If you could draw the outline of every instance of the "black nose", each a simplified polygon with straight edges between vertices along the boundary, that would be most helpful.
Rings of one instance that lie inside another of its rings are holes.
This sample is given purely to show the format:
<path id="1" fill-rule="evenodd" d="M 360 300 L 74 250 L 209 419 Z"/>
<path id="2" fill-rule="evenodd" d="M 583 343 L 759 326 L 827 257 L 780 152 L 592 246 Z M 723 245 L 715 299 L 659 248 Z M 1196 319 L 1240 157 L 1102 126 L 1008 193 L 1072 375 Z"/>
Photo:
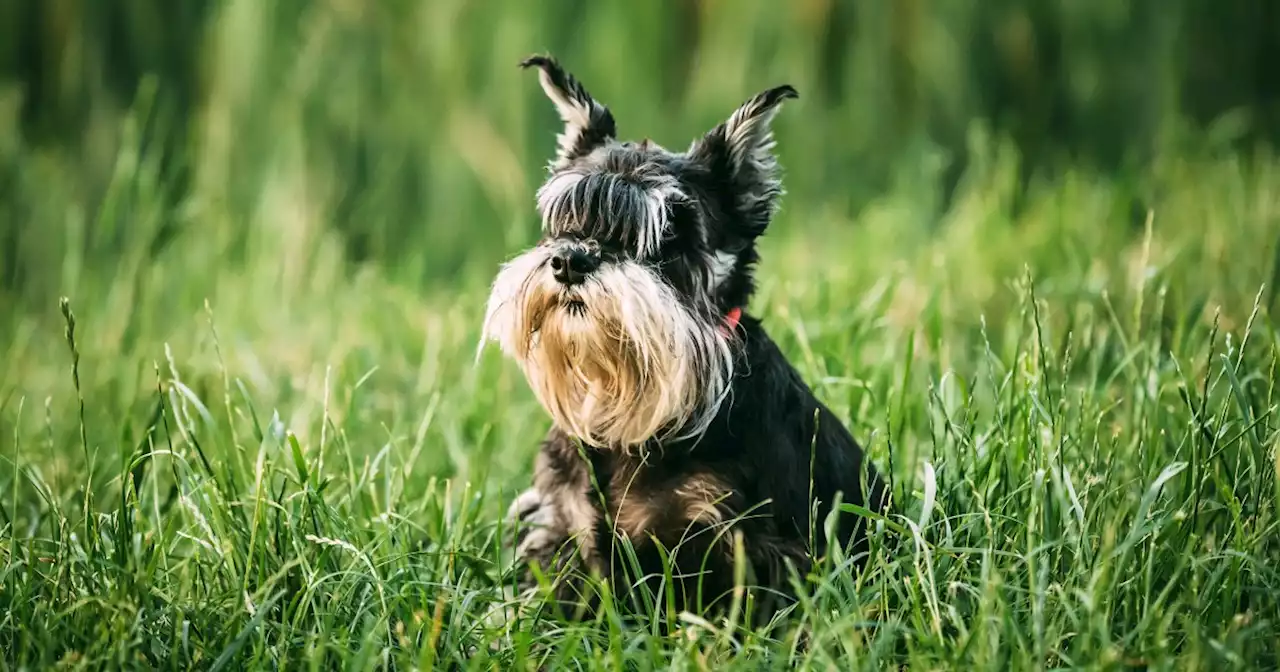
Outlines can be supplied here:
<path id="1" fill-rule="evenodd" d="M 554 278 L 559 282 L 565 285 L 575 285 L 581 283 L 599 264 L 598 257 L 586 251 L 573 248 L 558 251 L 550 260 Z"/>

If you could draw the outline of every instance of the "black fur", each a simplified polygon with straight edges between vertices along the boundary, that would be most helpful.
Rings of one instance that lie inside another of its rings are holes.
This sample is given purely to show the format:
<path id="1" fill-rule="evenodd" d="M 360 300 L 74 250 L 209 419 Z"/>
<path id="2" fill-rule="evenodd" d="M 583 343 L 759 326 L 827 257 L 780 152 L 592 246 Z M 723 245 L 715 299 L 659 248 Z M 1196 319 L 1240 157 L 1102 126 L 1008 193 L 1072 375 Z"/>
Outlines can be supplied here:
<path id="1" fill-rule="evenodd" d="M 782 597 L 761 610 L 765 616 L 789 596 L 788 563 L 803 572 L 814 556 L 826 553 L 823 523 L 837 498 L 882 512 L 887 494 L 878 473 L 843 424 L 813 393 L 770 338 L 759 320 L 744 313 L 737 329 L 734 375 L 728 400 L 702 436 L 630 452 L 585 445 L 555 427 L 544 440 L 536 465 L 533 486 L 513 509 L 513 516 L 542 519 L 544 526 L 521 534 L 521 561 L 552 569 L 561 581 L 556 594 L 567 605 L 593 605 L 593 597 L 579 594 L 584 584 L 569 577 L 576 570 L 596 573 L 611 581 L 615 595 L 638 598 L 637 581 L 656 589 L 662 581 L 662 552 L 676 549 L 675 607 L 694 610 L 724 603 L 733 587 L 733 531 L 739 531 L 754 583 Z M 548 244 L 590 246 L 605 261 L 624 259 L 652 266 L 680 297 L 709 321 L 720 321 L 732 309 L 745 308 L 754 290 L 755 242 L 767 230 L 782 194 L 769 123 L 779 104 L 798 95 L 791 86 L 777 86 L 752 98 L 683 153 L 670 152 L 653 144 L 614 141 L 612 114 L 608 118 L 609 133 L 582 134 L 570 160 L 553 168 L 549 183 L 568 173 L 577 179 L 564 189 L 549 191 L 542 207 Z M 603 109 L 549 57 L 526 60 L 547 70 L 552 83 L 589 109 Z M 864 517 L 841 514 L 836 538 L 852 554 L 866 553 Z M 659 245 L 646 253 L 640 248 L 654 192 L 666 193 Z M 625 537 L 640 563 L 638 576 L 620 551 Z M 576 526 L 586 532 L 567 546 Z M 529 570 L 521 580 L 527 588 L 535 579 Z"/>

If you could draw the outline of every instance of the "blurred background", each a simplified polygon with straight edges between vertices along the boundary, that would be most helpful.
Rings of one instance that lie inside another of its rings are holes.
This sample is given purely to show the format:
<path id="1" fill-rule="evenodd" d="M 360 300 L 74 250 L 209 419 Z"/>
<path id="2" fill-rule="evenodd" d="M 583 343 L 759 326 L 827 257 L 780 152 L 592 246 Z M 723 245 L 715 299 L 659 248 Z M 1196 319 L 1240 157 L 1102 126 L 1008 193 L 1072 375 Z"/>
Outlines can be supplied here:
<path id="1" fill-rule="evenodd" d="M 649 136 L 679 148 L 753 92 L 783 81 L 797 85 L 804 101 L 779 119 L 793 203 L 852 216 L 885 191 L 906 182 L 941 211 L 972 160 L 975 127 L 1007 140 L 1018 154 L 1018 186 L 1071 165 L 1119 176 L 1140 174 L 1166 149 L 1198 132 L 1225 147 L 1278 139 L 1280 127 L 1280 6 L 1269 0 L 899 0 L 892 2 L 837 0 L 657 0 L 645 3 L 568 1 L 536 6 L 510 0 L 113 0 L 7 0 L 0 4 L 0 287 L 5 302 L 46 306 L 68 280 L 62 260 L 90 267 L 107 258 L 113 274 L 126 239 L 147 238 L 145 257 L 156 258 L 182 237 L 202 237 L 210 255 L 228 263 L 245 254 L 260 222 L 253 213 L 281 180 L 306 193 L 306 212 L 279 213 L 309 220 L 337 239 L 346 264 L 376 263 L 413 284 L 452 276 L 477 257 L 486 265 L 530 236 L 530 192 L 551 149 L 555 117 L 534 83 L 514 63 L 532 51 L 552 51 L 617 113 L 623 135 Z M 127 194 L 111 191 L 124 171 L 144 171 L 151 177 Z M 1147 204 L 1136 202 L 1134 216 L 1141 225 Z"/>
<path id="2" fill-rule="evenodd" d="M 364 373 L 382 369 L 386 406 L 369 409 L 368 421 L 410 434 L 439 387 L 475 385 L 525 419 L 490 428 L 487 407 L 456 398 L 450 470 L 490 431 L 509 431 L 522 441 L 539 415 L 509 368 L 468 369 L 486 285 L 500 261 L 537 237 L 533 198 L 560 125 L 533 77 L 516 66 L 530 52 L 552 52 L 616 113 L 621 134 L 681 149 L 757 91 L 786 81 L 801 93 L 776 122 L 788 193 L 763 272 L 789 289 L 762 297 L 763 311 L 784 311 L 790 300 L 809 301 L 803 314 L 840 330 L 844 313 L 893 268 L 917 269 L 866 314 L 912 329 L 925 311 L 974 335 L 979 309 L 990 318 L 1018 302 L 1006 286 L 1029 265 L 1051 278 L 1044 291 L 1075 295 L 1145 281 L 1149 268 L 1177 262 L 1170 299 L 1195 319 L 1221 305 L 1236 325 L 1244 321 L 1261 285 L 1276 286 L 1280 174 L 1269 148 L 1280 136 L 1280 4 L 1271 0 L 687 0 L 522 2 L 505 0 L 0 0 L 0 403 L 55 397 L 54 408 L 72 408 L 58 296 L 69 296 L 77 312 L 92 413 L 145 417 L 159 367 L 185 370 L 198 397 L 218 399 L 227 369 L 248 388 L 308 419 L 323 402 L 329 372 L 357 388 Z M 884 333 L 885 362 L 898 337 Z"/>

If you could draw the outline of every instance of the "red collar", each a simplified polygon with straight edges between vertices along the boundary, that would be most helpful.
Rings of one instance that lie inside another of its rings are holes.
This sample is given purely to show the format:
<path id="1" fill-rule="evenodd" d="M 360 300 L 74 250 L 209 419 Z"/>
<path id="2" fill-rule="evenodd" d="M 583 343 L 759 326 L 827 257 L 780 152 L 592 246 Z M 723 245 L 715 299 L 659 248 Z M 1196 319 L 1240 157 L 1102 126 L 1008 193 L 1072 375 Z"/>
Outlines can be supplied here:
<path id="1" fill-rule="evenodd" d="M 726 337 L 730 335 L 738 328 L 743 310 L 739 307 L 733 307 L 727 312 L 722 330 Z"/>

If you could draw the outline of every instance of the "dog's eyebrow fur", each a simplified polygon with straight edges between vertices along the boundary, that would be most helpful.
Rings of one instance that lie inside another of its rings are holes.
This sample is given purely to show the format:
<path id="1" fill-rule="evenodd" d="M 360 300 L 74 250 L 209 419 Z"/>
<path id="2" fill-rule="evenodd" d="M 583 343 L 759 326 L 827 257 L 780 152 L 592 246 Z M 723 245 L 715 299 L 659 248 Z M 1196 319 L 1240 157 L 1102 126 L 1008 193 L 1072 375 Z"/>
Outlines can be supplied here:
<path id="1" fill-rule="evenodd" d="M 656 254 L 668 228 L 668 207 L 671 202 L 685 197 L 676 178 L 653 167 L 643 165 L 626 173 L 601 170 L 576 170 L 559 173 L 547 181 L 538 191 L 538 207 L 542 214 L 544 228 L 554 235 L 575 232 L 604 241 L 613 241 L 626 247 L 642 258 Z"/>

